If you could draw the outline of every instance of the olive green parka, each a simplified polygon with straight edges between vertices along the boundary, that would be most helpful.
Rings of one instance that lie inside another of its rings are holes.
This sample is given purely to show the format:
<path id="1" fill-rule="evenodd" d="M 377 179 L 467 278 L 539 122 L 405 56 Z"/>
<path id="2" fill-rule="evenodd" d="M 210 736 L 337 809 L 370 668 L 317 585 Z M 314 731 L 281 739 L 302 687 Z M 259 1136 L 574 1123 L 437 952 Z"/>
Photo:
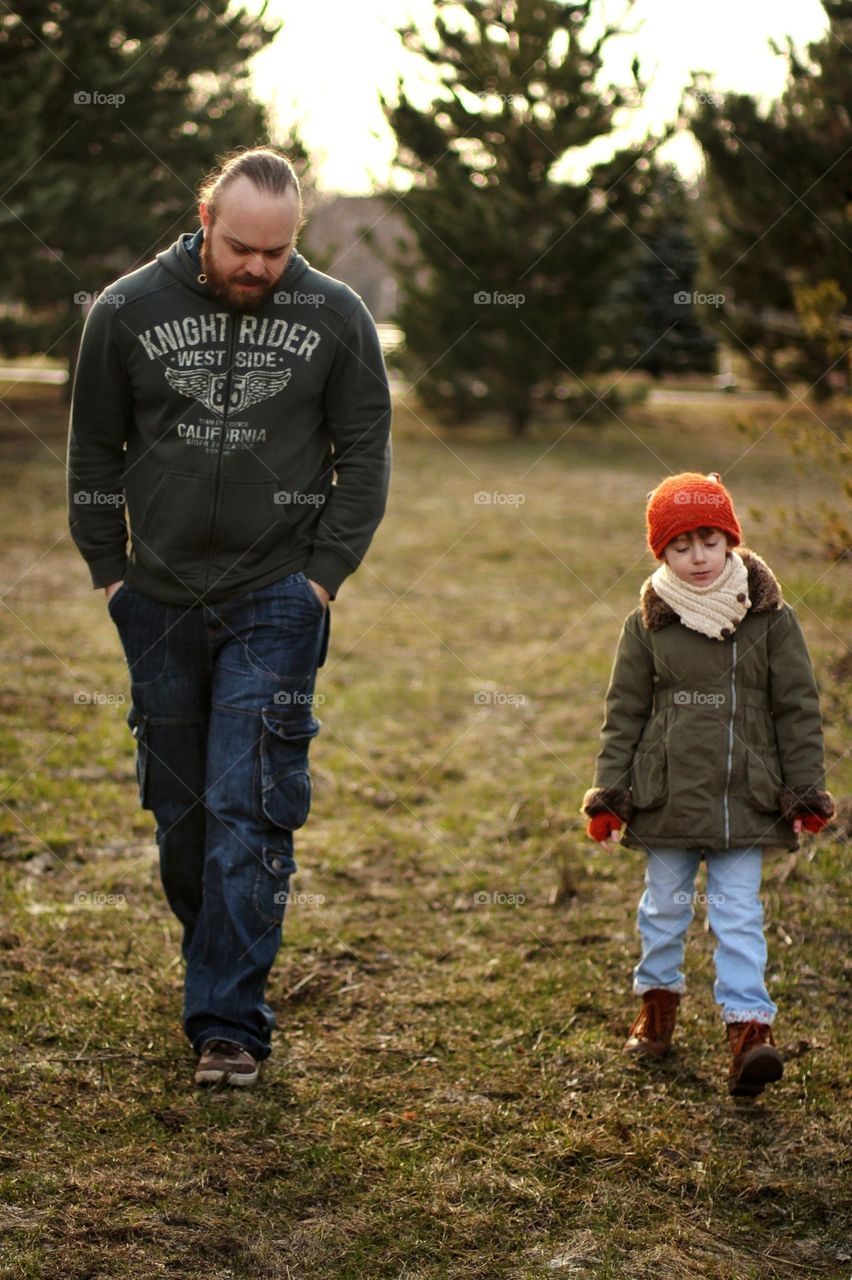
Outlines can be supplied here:
<path id="1" fill-rule="evenodd" d="M 671 847 L 716 850 L 745 846 L 799 846 L 792 819 L 812 812 L 830 818 L 834 805 L 824 786 L 823 738 L 817 686 L 803 633 L 794 610 L 783 601 L 779 584 L 765 562 L 753 552 L 738 547 L 748 572 L 749 610 L 730 635 L 721 641 L 687 628 L 647 578 L 641 590 L 640 603 L 624 622 L 612 670 L 594 786 L 584 797 L 582 812 L 590 817 L 608 811 L 626 823 L 622 843 L 636 848 Z"/>

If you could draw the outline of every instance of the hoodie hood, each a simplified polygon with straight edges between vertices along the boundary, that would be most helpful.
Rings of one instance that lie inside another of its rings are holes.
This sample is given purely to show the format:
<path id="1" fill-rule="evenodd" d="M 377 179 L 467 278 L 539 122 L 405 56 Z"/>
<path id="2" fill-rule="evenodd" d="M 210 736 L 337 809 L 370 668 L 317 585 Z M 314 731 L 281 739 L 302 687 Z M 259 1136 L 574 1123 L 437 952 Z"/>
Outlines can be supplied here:
<path id="1" fill-rule="evenodd" d="M 199 281 L 200 267 L 200 249 L 203 238 L 203 229 L 199 228 L 195 233 L 184 233 L 169 247 L 156 255 L 156 259 L 167 271 L 200 296 L 209 299 L 214 297 L 207 284 Z M 309 271 L 310 263 L 294 248 L 279 285 L 282 289 L 291 288 Z"/>

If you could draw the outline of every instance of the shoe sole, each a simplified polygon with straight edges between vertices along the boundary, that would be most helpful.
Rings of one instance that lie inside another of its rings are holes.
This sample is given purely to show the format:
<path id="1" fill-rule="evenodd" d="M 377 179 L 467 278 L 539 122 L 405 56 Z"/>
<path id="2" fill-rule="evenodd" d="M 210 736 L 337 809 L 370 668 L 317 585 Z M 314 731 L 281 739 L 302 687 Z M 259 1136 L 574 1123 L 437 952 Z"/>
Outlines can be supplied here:
<path id="1" fill-rule="evenodd" d="M 257 1081 L 259 1073 L 256 1069 L 253 1073 L 237 1073 L 216 1069 L 196 1071 L 195 1076 L 195 1084 L 217 1084 L 222 1082 L 235 1087 L 249 1087 Z"/>
<path id="2" fill-rule="evenodd" d="M 783 1062 L 777 1051 L 770 1046 L 762 1046 L 754 1049 L 746 1056 L 736 1080 L 729 1083 L 729 1093 L 733 1096 L 753 1096 L 763 1092 L 766 1084 L 778 1081 L 783 1075 Z"/>

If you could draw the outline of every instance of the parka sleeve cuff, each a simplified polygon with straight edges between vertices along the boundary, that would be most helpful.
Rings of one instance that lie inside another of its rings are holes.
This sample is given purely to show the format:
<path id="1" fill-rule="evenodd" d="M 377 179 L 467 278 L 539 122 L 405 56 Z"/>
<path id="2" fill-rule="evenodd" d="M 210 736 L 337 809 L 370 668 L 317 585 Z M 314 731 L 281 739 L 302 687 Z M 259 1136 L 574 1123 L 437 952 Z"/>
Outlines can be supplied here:
<path id="1" fill-rule="evenodd" d="M 588 790 L 585 794 L 580 812 L 590 818 L 602 813 L 612 814 L 621 819 L 624 823 L 628 823 L 633 813 L 633 807 L 629 791 L 620 787 L 596 787 Z"/>
<path id="2" fill-rule="evenodd" d="M 833 818 L 835 811 L 835 803 L 831 794 L 812 785 L 784 787 L 779 795 L 779 807 L 783 818 L 789 822 L 798 817 L 813 815 L 827 819 Z"/>

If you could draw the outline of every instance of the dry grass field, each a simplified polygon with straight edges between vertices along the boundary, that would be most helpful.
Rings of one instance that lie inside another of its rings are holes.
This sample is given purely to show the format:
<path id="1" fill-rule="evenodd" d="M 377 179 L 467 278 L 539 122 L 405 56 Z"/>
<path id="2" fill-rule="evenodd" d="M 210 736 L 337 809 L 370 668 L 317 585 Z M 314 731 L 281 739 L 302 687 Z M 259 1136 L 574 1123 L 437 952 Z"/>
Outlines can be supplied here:
<path id="1" fill-rule="evenodd" d="M 850 1027 L 849 860 L 842 827 L 766 864 L 765 887 L 770 989 L 780 1009 L 775 1033 L 788 1059 L 784 1081 L 755 1103 L 726 1096 L 727 1048 L 712 994 L 712 941 L 699 906 L 686 953 L 689 989 L 672 1059 L 642 1069 L 619 1053 L 636 1002 L 630 992 L 642 856 L 601 851 L 585 838 L 577 807 L 591 779 L 604 692 L 619 627 L 652 563 L 643 545 L 644 494 L 669 470 L 718 468 L 733 492 L 749 544 L 769 561 L 802 620 L 823 695 L 830 790 L 848 797 L 850 564 L 825 557 L 800 523 L 833 480 L 811 468 L 799 471 L 774 426 L 782 407 L 749 407 L 751 430 L 737 428 L 737 406 L 646 409 L 563 433 L 553 423 L 517 445 L 487 427 L 450 434 L 431 430 L 404 407 L 397 413 L 392 504 L 367 561 L 333 605 L 331 650 L 320 680 L 322 731 L 312 747 L 315 806 L 295 849 L 299 870 L 268 997 L 279 1018 L 274 1050 L 255 1091 L 197 1091 L 179 1018 L 182 978 L 178 929 L 159 888 L 152 815 L 137 808 L 126 670 L 115 630 L 67 533 L 64 501 L 65 411 L 48 396 L 12 400 L 0 423 L 3 552 L 0 999 L 1 1008 L 0 1273 L 4 1280 L 152 1280 L 540 1280 L 545 1277 L 652 1280 L 746 1280 L 849 1276 Z"/>

